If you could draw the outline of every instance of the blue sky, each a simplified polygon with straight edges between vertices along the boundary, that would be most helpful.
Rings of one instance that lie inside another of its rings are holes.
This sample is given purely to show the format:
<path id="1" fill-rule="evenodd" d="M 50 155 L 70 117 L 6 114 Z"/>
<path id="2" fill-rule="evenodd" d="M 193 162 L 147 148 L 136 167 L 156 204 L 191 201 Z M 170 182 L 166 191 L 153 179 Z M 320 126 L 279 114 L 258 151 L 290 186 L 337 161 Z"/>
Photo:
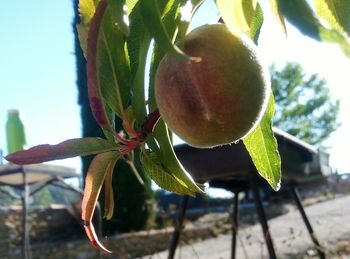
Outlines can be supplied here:
<path id="1" fill-rule="evenodd" d="M 0 99 L 0 147 L 6 154 L 5 123 L 8 109 L 18 108 L 21 112 L 25 125 L 28 147 L 43 143 L 56 143 L 66 139 L 80 136 L 80 125 L 79 108 L 77 104 L 77 94 L 74 50 L 72 29 L 73 5 L 71 0 L 37 1 L 29 0 L 27 1 L 6 1 L 2 3 L 2 12 L 0 18 L 0 33 L 1 37 L 0 46 L 0 88 L 1 92 Z M 68 163 L 79 164 L 79 158 L 72 161 L 63 161 L 58 163 Z"/>
<path id="2" fill-rule="evenodd" d="M 28 1 L 3 1 L 0 19 L 0 111 L 0 147 L 6 153 L 5 123 L 8 109 L 16 108 L 20 110 L 25 126 L 28 146 L 32 146 L 45 143 L 55 144 L 66 139 L 80 137 L 81 133 L 80 111 L 77 102 L 77 93 L 72 29 L 73 5 L 71 0 L 62 0 L 40 1 L 26 0 Z M 302 64 L 307 73 L 319 73 L 327 80 L 333 96 L 341 99 L 340 120 L 343 126 L 328 140 L 327 145 L 332 146 L 330 150 L 332 165 L 342 172 L 350 172 L 350 161 L 347 157 L 347 150 L 350 144 L 348 134 L 350 130 L 350 120 L 347 113 L 350 109 L 350 97 L 347 87 L 350 75 L 349 71 L 350 61 L 341 53 L 337 47 L 329 44 L 322 44 L 302 36 L 295 29 L 290 28 L 288 41 L 279 27 L 275 27 L 267 21 L 272 17 L 266 17 L 268 26 L 263 27 L 259 44 L 262 53 L 268 63 L 276 62 L 280 65 L 287 61 L 296 61 Z M 209 22 L 215 22 L 216 15 L 213 11 L 213 6 L 210 2 L 203 12 L 205 19 Z M 80 170 L 80 158 L 53 162 L 57 164 L 75 166 Z M 196 20 L 196 24 L 204 23 L 202 18 Z"/>

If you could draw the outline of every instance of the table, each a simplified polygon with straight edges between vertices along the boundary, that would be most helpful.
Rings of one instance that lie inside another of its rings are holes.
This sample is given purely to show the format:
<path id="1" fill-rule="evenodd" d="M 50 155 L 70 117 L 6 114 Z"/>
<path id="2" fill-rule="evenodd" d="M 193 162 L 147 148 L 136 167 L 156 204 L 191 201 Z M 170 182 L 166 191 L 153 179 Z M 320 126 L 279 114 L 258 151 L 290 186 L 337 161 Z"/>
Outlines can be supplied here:
<path id="1" fill-rule="evenodd" d="M 43 188 L 48 184 L 54 182 L 59 182 L 61 188 L 67 188 L 82 194 L 80 189 L 67 184 L 64 179 L 75 177 L 80 177 L 80 175 L 76 173 L 74 168 L 45 164 L 21 165 L 17 165 L 10 163 L 0 165 L 0 185 L 8 185 L 21 190 L 23 194 L 19 197 L 22 201 L 22 211 L 23 215 L 22 220 L 23 232 L 22 240 L 23 244 L 22 249 L 22 254 L 24 259 L 30 259 L 31 257 L 30 241 L 27 218 L 28 218 L 28 214 L 29 202 L 28 204 L 29 197 Z"/>
<path id="2" fill-rule="evenodd" d="M 174 147 L 176 154 L 186 170 L 190 173 L 196 182 L 203 183 L 208 183 L 210 187 L 222 188 L 230 191 L 234 193 L 232 220 L 233 224 L 232 229 L 232 245 L 231 258 L 235 258 L 236 238 L 237 230 L 238 226 L 237 217 L 239 206 L 239 193 L 246 191 L 252 191 L 256 209 L 262 229 L 270 258 L 274 259 L 276 256 L 261 198 L 259 190 L 269 191 L 271 190 L 266 181 L 259 176 L 255 167 L 242 141 L 237 144 L 228 145 L 217 147 L 210 149 L 198 149 L 185 144 L 178 145 Z M 282 164 L 282 186 L 289 189 L 312 240 L 319 254 L 320 258 L 325 258 L 324 253 L 308 219 L 303 207 L 297 187 L 324 184 L 332 171 L 328 164 L 329 155 L 294 137 L 278 129 L 274 129 L 274 133 L 278 143 L 278 149 L 281 156 Z M 178 219 L 169 248 L 169 259 L 174 258 L 176 248 L 180 237 L 189 197 L 184 195 Z"/>

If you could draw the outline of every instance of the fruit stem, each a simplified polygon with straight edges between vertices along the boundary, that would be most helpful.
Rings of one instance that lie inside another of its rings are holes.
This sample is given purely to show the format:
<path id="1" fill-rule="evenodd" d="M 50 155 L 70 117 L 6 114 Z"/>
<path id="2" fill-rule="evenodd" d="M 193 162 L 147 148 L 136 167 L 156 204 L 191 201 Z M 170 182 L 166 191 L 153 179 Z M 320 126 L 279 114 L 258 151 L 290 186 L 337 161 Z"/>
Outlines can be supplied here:
<path id="1" fill-rule="evenodd" d="M 158 121 L 160 117 L 160 115 L 158 109 L 153 112 L 149 114 L 148 115 L 139 132 L 134 131 L 133 135 L 135 136 L 131 139 L 127 139 L 116 133 L 116 137 L 118 141 L 122 144 L 123 144 L 120 149 L 120 150 L 124 155 L 128 154 L 134 150 L 140 144 L 145 141 L 148 135 L 148 134 L 152 133 L 154 128 Z"/>
<path id="2" fill-rule="evenodd" d="M 141 131 L 141 132 L 144 137 L 145 138 L 148 134 L 152 133 L 155 126 L 160 118 L 159 110 L 157 108 L 156 110 L 149 114 L 148 115 L 146 119 L 146 120 L 142 126 Z"/>

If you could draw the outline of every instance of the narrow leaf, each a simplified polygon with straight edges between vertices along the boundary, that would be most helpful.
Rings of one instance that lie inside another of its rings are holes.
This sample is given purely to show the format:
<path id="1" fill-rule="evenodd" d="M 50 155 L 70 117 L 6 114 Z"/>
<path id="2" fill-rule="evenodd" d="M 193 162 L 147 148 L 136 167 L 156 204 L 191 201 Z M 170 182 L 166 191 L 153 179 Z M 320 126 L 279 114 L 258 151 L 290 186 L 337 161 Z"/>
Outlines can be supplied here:
<path id="1" fill-rule="evenodd" d="M 141 45 L 145 40 L 146 38 L 150 38 L 150 36 L 144 23 L 143 24 L 143 19 L 140 12 L 140 2 L 138 2 L 133 9 L 129 16 L 130 22 L 130 36 L 126 39 L 127 49 L 128 56 L 130 65 L 131 75 L 133 78 L 137 72 L 140 60 L 140 54 Z"/>
<path id="2" fill-rule="evenodd" d="M 112 0 L 108 0 L 108 4 L 110 7 L 112 16 L 116 22 L 116 23 L 122 32 L 127 36 L 128 36 L 130 32 L 129 28 L 129 24 L 127 13 L 127 8 L 126 1 L 124 0 L 117 0 L 119 1 Z"/>
<path id="3" fill-rule="evenodd" d="M 264 20 L 263 12 L 260 5 L 257 3 L 256 7 L 250 18 L 250 31 L 249 35 L 251 38 L 255 43 L 256 44 L 258 43 L 258 39 L 260 35 L 260 31 Z"/>
<path id="4" fill-rule="evenodd" d="M 96 7 L 99 1 L 100 0 L 79 0 L 79 11 L 81 19 L 81 22 L 84 24 L 89 24 L 95 12 Z"/>
<path id="5" fill-rule="evenodd" d="M 350 36 L 350 2 L 342 0 L 315 0 L 313 1 L 316 11 L 317 15 L 337 30 L 343 33 L 347 33 L 348 36 Z"/>
<path id="6" fill-rule="evenodd" d="M 98 4 L 99 0 L 79 0 L 78 8 L 79 8 L 80 19 L 80 23 L 76 25 L 77 27 L 78 35 L 80 43 L 81 48 L 83 51 L 85 58 L 87 55 L 86 56 L 87 44 L 87 40 L 90 22 L 95 12 L 97 4 Z"/>
<path id="7" fill-rule="evenodd" d="M 112 182 L 113 174 L 117 159 L 115 159 L 110 162 L 106 170 L 106 174 L 104 182 L 105 199 L 104 208 L 104 216 L 108 221 L 112 218 L 115 206 L 113 189 Z"/>
<path id="8" fill-rule="evenodd" d="M 154 153 L 149 155 L 143 153 L 141 157 L 141 162 L 143 167 L 145 171 L 156 184 L 160 187 L 168 191 L 177 193 L 183 195 L 189 195 L 193 196 L 196 194 L 184 185 L 175 177 L 169 172 L 168 172 L 163 168 L 161 163 Z"/>
<path id="9" fill-rule="evenodd" d="M 88 56 L 87 60 L 88 76 L 89 97 L 95 118 L 104 129 L 110 128 L 110 123 L 108 123 L 104 100 L 119 117 L 123 117 L 124 108 L 127 106 L 130 96 L 130 85 L 131 79 L 129 66 L 125 54 L 125 40 L 123 34 L 115 24 L 111 15 L 111 10 L 108 8 L 106 0 L 102 0 L 98 6 L 94 17 L 91 23 L 88 40 Z"/>
<path id="10" fill-rule="evenodd" d="M 198 187 L 190 175 L 182 166 L 178 160 L 173 149 L 172 144 L 170 140 L 169 133 L 164 121 L 160 120 L 154 128 L 152 137 L 148 138 L 148 142 L 151 146 L 153 151 L 155 151 L 160 158 L 162 167 L 163 170 L 174 177 L 176 181 L 184 186 L 193 193 L 204 193 L 201 188 Z M 162 12 L 161 20 L 164 28 L 168 35 L 174 36 L 176 32 L 176 22 L 178 17 L 180 5 L 175 1 L 171 2 L 166 2 L 164 9 Z M 151 67 L 150 75 L 149 98 L 149 106 L 151 111 L 157 110 L 154 96 L 154 79 L 155 73 L 160 61 L 166 52 L 161 46 L 161 43 L 156 41 L 154 46 L 153 57 Z M 195 4 L 194 8 L 200 3 L 199 2 Z"/>
<path id="11" fill-rule="evenodd" d="M 278 0 L 270 0 L 270 4 L 272 12 L 273 13 L 275 18 L 280 26 L 284 32 L 286 35 L 287 33 L 287 31 L 285 21 L 283 16 L 278 7 Z"/>
<path id="12" fill-rule="evenodd" d="M 126 1 L 127 11 L 127 15 L 130 15 L 134 8 L 138 2 L 140 0 L 126 0 L 125 3 Z"/>
<path id="13" fill-rule="evenodd" d="M 135 165 L 134 161 L 130 160 L 126 160 L 126 162 L 129 166 L 134 175 L 138 181 L 141 185 L 145 185 L 145 184 L 138 170 Z"/>
<path id="14" fill-rule="evenodd" d="M 23 150 L 6 156 L 6 159 L 11 162 L 22 165 L 25 164 L 29 164 L 40 163 L 55 160 L 68 158 L 78 156 L 82 156 L 100 153 L 118 149 L 118 145 L 105 139 L 89 137 L 89 138 L 70 139 L 55 145 L 44 144 L 33 147 L 27 150 Z"/>
<path id="15" fill-rule="evenodd" d="M 336 30 L 332 29 L 325 28 L 314 14 L 311 8 L 305 0 L 298 0 L 290 1 L 278 0 L 278 5 L 281 12 L 286 17 L 288 21 L 298 28 L 300 32 L 310 37 L 321 41 L 333 43 L 337 43 L 345 54 L 350 58 L 350 44 L 348 39 L 344 37 L 341 33 Z"/>
<path id="16" fill-rule="evenodd" d="M 180 162 L 177 158 L 171 143 L 168 129 L 164 122 L 165 121 L 160 120 L 154 129 L 154 135 L 158 142 L 160 147 L 162 166 L 169 172 L 186 186 L 190 190 L 195 193 L 200 193 L 204 194 L 203 190 L 196 184 L 191 176 L 183 167 Z"/>
<path id="17" fill-rule="evenodd" d="M 111 165 L 117 161 L 121 156 L 120 152 L 115 152 L 111 151 L 113 152 L 102 153 L 95 156 L 90 165 L 86 176 L 85 183 L 84 194 L 82 202 L 82 219 L 85 224 L 85 228 L 87 235 L 94 246 L 107 252 L 111 252 L 105 248 L 100 244 L 98 240 L 92 224 L 92 220 L 94 212 L 97 202 L 107 171 Z"/>
<path id="18" fill-rule="evenodd" d="M 98 68 L 97 63 L 98 59 L 97 57 L 98 45 L 98 41 L 101 24 L 105 10 L 107 6 L 107 2 L 104 0 L 102 0 L 99 4 L 92 20 L 88 36 L 87 49 L 87 67 L 88 87 L 88 91 L 90 106 L 94 117 L 98 124 L 105 130 L 113 132 L 113 127 L 111 123 L 108 118 L 109 117 L 106 110 L 101 88 L 101 87 L 97 73 Z"/>
<path id="19" fill-rule="evenodd" d="M 174 45 L 165 28 L 161 20 L 161 15 L 158 4 L 156 0 L 148 0 L 146 1 L 140 1 L 141 12 L 142 14 L 143 20 L 149 32 L 162 49 L 166 52 L 174 55 L 178 58 L 182 60 L 187 61 L 191 59 L 184 53 L 175 45 Z"/>
<path id="20" fill-rule="evenodd" d="M 87 43 L 88 33 L 89 27 L 81 23 L 80 23 L 76 25 L 81 49 L 82 49 L 84 57 L 86 58 L 87 56 Z"/>
<path id="21" fill-rule="evenodd" d="M 164 27 L 168 35 L 172 38 L 176 38 L 176 40 L 183 40 L 187 31 L 188 26 L 190 21 L 181 21 L 179 25 L 177 21 L 178 21 L 180 13 L 180 5 L 176 2 L 172 5 L 167 7 L 162 13 L 161 20 Z M 153 49 L 149 80 L 148 103 L 151 111 L 154 111 L 156 108 L 156 104 L 154 94 L 154 88 L 155 74 L 158 66 L 161 60 L 166 53 L 161 47 L 159 43 L 155 41 Z M 192 16 L 194 11 L 200 3 L 199 1 L 192 6 Z M 180 27 L 179 29 L 178 24 Z"/>
<path id="22" fill-rule="evenodd" d="M 137 71 L 135 75 L 134 80 L 132 86 L 132 93 L 133 91 L 132 100 L 132 105 L 137 121 L 141 124 L 146 116 L 147 112 L 146 110 L 145 93 L 145 87 L 144 89 L 145 81 L 145 71 L 148 51 L 151 40 L 149 37 L 145 37 L 139 46 L 140 46 L 139 51 L 139 57 Z"/>
<path id="23" fill-rule="evenodd" d="M 243 139 L 244 144 L 248 151 L 257 170 L 262 177 L 266 179 L 273 189 L 277 191 L 280 187 L 281 175 L 281 160 L 278 152 L 277 143 L 272 130 L 272 122 L 274 111 L 274 99 L 272 94 L 271 94 L 268 106 L 259 125 L 255 129 L 252 133 L 250 133 L 247 137 Z"/>
<path id="24" fill-rule="evenodd" d="M 147 55 L 149 47 L 151 41 L 151 37 L 146 28 L 141 14 L 140 1 L 134 7 L 129 17 L 130 19 L 130 36 L 126 39 L 127 45 L 127 51 L 129 59 L 130 65 L 131 74 L 133 78 L 131 90 L 132 90 L 132 95 L 131 102 L 133 109 L 135 115 L 138 123 L 141 124 L 146 116 L 145 88 L 145 72 L 147 59 Z"/>
<path id="25" fill-rule="evenodd" d="M 103 246 L 99 241 L 94 228 L 93 224 L 89 224 L 87 223 L 84 227 L 86 234 L 89 239 L 91 243 L 95 248 L 105 252 L 108 253 L 112 253 L 112 252 Z"/>
<path id="26" fill-rule="evenodd" d="M 319 31 L 320 25 L 318 20 L 313 14 L 312 10 L 308 4 L 305 0 L 298 0 L 290 1 L 278 0 L 278 7 L 280 11 L 288 20 L 290 22 L 299 29 L 302 33 L 307 35 L 315 39 L 320 40 Z"/>
<path id="27" fill-rule="evenodd" d="M 246 34 L 253 39 L 258 38 L 259 34 L 263 21 L 263 13 L 261 8 L 257 0 L 239 0 L 231 1 L 221 0 L 217 0 L 217 5 L 219 9 L 221 15 L 227 27 L 233 32 L 242 32 Z"/>
<path id="28" fill-rule="evenodd" d="M 90 165 L 86 176 L 85 181 L 84 195 L 82 203 L 82 219 L 85 221 L 91 221 L 93 216 L 98 197 L 107 172 L 107 170 L 111 163 L 119 159 L 120 157 L 120 152 L 113 151 L 99 154 L 95 156 Z"/>

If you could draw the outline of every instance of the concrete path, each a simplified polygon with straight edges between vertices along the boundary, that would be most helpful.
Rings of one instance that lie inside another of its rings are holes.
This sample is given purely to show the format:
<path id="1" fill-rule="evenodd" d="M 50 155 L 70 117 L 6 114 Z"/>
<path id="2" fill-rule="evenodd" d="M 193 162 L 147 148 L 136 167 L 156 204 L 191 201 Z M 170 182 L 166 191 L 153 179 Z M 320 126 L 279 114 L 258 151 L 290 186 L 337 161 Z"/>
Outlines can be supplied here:
<path id="1" fill-rule="evenodd" d="M 327 253 L 327 258 L 350 258 L 350 256 L 340 256 L 331 251 L 340 242 L 350 242 L 350 195 L 312 205 L 305 208 L 306 213 L 309 218 L 319 240 Z M 270 220 L 269 223 L 270 230 L 277 256 L 277 258 L 301 258 L 297 256 L 304 253 L 312 248 L 313 244 L 300 215 L 299 211 L 295 210 L 285 215 Z M 231 235 L 222 235 L 218 237 L 189 245 L 179 247 L 174 258 L 189 259 L 197 258 L 204 259 L 222 259 L 231 258 L 230 250 L 231 240 Z M 269 258 L 260 225 L 256 225 L 239 229 L 238 235 L 236 257 L 238 259 L 244 259 Z M 163 259 L 167 258 L 167 251 L 165 251 L 154 255 L 149 258 L 159 259 Z M 318 258 L 316 253 L 314 258 Z"/>

